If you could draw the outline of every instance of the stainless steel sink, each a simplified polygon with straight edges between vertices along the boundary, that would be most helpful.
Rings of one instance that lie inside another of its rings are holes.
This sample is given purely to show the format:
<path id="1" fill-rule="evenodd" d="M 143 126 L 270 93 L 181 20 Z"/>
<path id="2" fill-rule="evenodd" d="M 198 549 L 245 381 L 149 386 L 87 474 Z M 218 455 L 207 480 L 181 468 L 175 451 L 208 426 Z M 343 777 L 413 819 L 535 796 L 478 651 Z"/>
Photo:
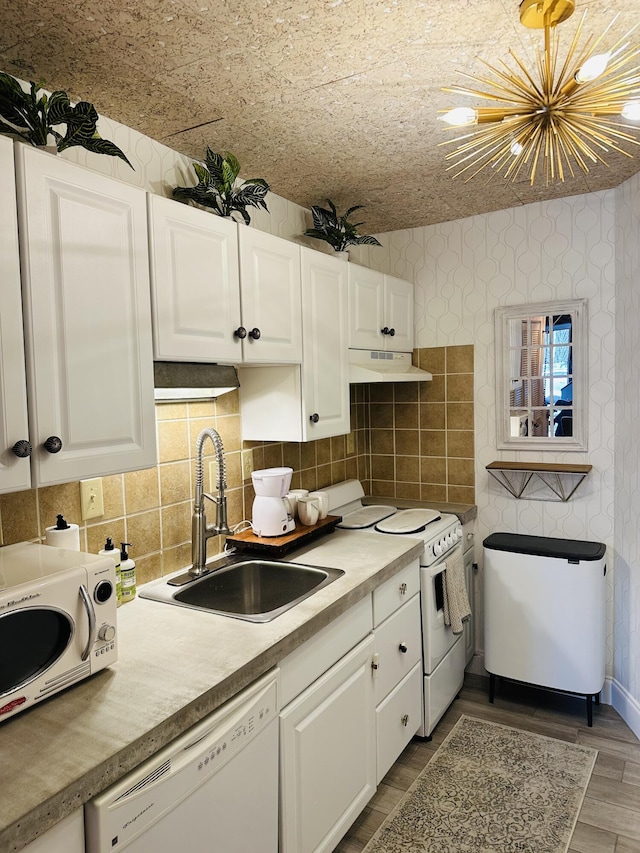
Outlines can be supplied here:
<path id="1" fill-rule="evenodd" d="M 268 622 L 344 574 L 342 570 L 309 566 L 297 563 L 232 555 L 214 563 L 210 572 L 195 579 L 188 572 L 173 578 L 148 585 L 140 590 L 140 597 L 255 622 Z"/>

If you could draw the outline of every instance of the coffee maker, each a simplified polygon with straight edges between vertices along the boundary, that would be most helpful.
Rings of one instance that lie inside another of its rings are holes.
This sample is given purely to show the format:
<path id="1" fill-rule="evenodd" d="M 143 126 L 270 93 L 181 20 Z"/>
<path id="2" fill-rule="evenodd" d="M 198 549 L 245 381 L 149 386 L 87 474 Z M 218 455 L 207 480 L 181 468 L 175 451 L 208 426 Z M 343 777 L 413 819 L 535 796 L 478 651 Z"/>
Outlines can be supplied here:
<path id="1" fill-rule="evenodd" d="M 252 525 L 253 531 L 257 536 L 266 537 L 281 536 L 295 529 L 295 519 L 290 515 L 285 496 L 289 490 L 293 469 L 289 467 L 280 467 L 254 471 L 251 476 L 255 493 L 255 497 L 252 507 Z"/>

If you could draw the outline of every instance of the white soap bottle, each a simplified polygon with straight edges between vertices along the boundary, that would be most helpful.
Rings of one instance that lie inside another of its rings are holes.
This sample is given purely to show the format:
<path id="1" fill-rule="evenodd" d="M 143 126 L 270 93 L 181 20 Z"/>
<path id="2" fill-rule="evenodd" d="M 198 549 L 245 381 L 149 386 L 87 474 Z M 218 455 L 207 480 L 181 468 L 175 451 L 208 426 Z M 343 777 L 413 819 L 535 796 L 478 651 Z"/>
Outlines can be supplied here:
<path id="1" fill-rule="evenodd" d="M 120 566 L 122 595 L 122 603 L 132 600 L 136 594 L 136 581 L 135 562 L 130 558 L 127 549 L 132 543 L 122 542 L 121 547 L 120 556 L 121 562 Z"/>
<path id="2" fill-rule="evenodd" d="M 111 557 L 114 561 L 116 569 L 116 582 L 117 606 L 120 606 L 122 602 L 121 564 L 121 560 L 120 551 L 115 548 L 113 541 L 111 537 L 107 537 L 104 548 L 99 551 L 99 555 L 105 555 Z"/>

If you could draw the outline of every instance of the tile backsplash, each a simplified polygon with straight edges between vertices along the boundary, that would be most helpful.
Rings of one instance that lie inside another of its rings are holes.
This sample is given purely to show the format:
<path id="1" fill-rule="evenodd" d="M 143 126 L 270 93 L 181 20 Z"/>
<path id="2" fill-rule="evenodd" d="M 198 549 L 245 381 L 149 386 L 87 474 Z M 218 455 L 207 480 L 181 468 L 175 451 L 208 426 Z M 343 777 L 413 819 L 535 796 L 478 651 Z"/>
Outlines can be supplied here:
<path id="1" fill-rule="evenodd" d="M 250 517 L 253 492 L 250 477 L 243 479 L 242 457 L 249 455 L 251 470 L 285 465 L 293 468 L 292 488 L 316 489 L 351 478 L 361 479 L 367 492 L 382 496 L 468 503 L 474 503 L 473 456 L 473 346 L 460 346 L 414 350 L 414 362 L 433 374 L 433 382 L 351 386 L 351 434 L 306 443 L 242 442 L 238 391 L 231 392 L 211 402 L 156 404 L 158 463 L 154 468 L 103 477 L 104 516 L 82 523 L 78 482 L 0 495 L 0 529 L 3 545 L 30 540 L 44 540 L 46 527 L 54 525 L 59 512 L 70 522 L 79 523 L 81 548 L 93 553 L 102 548 L 106 537 L 131 543 L 130 554 L 136 562 L 138 582 L 144 582 L 190 564 L 191 516 L 195 477 L 195 441 L 200 429 L 213 426 L 223 439 L 225 454 L 229 524 L 233 526 Z M 217 470 L 212 442 L 204 443 L 204 489 L 215 493 Z M 224 543 L 209 541 L 209 555 Z M 208 515 L 213 520 L 215 509 L 212 504 Z"/>

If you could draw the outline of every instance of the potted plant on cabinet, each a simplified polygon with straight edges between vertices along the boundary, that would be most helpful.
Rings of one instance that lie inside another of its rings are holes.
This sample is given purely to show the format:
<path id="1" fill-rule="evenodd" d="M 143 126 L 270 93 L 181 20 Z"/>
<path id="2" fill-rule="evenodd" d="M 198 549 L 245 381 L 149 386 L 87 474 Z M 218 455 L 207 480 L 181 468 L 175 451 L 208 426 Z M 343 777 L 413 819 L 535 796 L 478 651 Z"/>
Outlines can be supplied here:
<path id="1" fill-rule="evenodd" d="M 335 253 L 345 257 L 348 245 L 381 245 L 377 239 L 371 236 L 357 234 L 357 228 L 365 223 L 361 222 L 353 223 L 348 219 L 356 210 L 361 209 L 364 205 L 356 205 L 349 208 L 343 216 L 338 215 L 336 207 L 330 199 L 326 199 L 329 209 L 318 206 L 312 206 L 313 227 L 306 230 L 303 235 L 327 242 L 333 249 Z"/>
<path id="2" fill-rule="evenodd" d="M 208 146 L 205 163 L 194 162 L 193 164 L 199 183 L 194 187 L 175 187 L 172 196 L 180 201 L 193 202 L 210 209 L 220 216 L 233 218 L 233 212 L 239 213 L 247 226 L 250 222 L 250 216 L 246 208 L 250 206 L 261 207 L 268 212 L 265 197 L 270 188 L 268 183 L 262 178 L 254 178 L 246 180 L 236 187 L 236 181 L 240 171 L 240 163 L 234 155 L 228 152 L 221 154 L 214 152 Z"/>
<path id="3" fill-rule="evenodd" d="M 48 147 L 50 135 L 55 141 L 55 148 L 59 152 L 75 146 L 80 146 L 91 152 L 118 157 L 133 167 L 121 149 L 112 142 L 101 138 L 97 130 L 98 113 L 92 104 L 82 101 L 72 106 L 66 92 L 56 91 L 49 95 L 42 91 L 43 80 L 38 83 L 31 82 L 29 91 L 24 90 L 18 80 L 0 71 L 0 133 L 11 135 L 36 147 Z M 67 126 L 64 135 L 54 128 L 61 125 Z"/>

